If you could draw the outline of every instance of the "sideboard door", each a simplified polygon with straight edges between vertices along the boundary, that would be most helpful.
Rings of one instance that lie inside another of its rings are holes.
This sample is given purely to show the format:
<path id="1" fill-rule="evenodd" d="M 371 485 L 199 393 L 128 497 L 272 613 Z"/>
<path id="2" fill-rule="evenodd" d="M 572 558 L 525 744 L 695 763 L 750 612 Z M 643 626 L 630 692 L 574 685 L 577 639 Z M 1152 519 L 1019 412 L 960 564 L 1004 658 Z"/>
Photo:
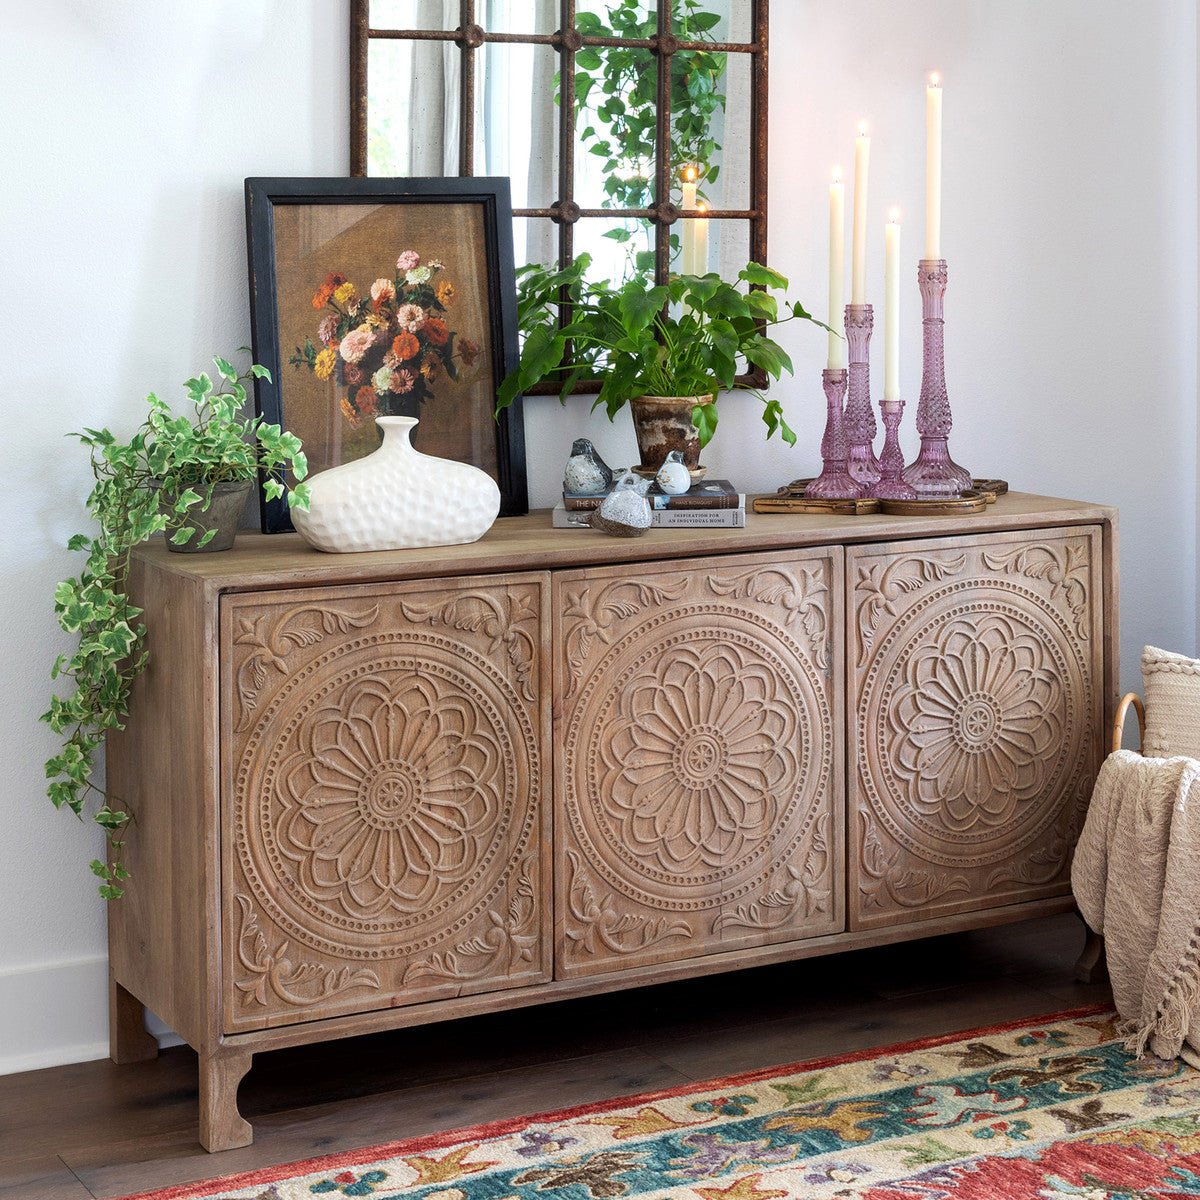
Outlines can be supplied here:
<path id="1" fill-rule="evenodd" d="M 221 811 L 224 1028 L 228 1033 L 542 982 L 551 978 L 549 820 L 546 750 L 549 735 L 548 574 L 227 595 L 221 601 L 223 790 Z"/>
<path id="2" fill-rule="evenodd" d="M 863 930 L 1069 893 L 1069 859 L 1103 755 L 1103 607 L 1101 530 L 1088 526 L 874 545 L 848 550 L 851 753 L 850 808 L 850 928 Z"/>
<path id="3" fill-rule="evenodd" d="M 843 551 L 826 547 L 813 550 L 555 573 L 555 712 L 556 976 L 572 978 L 832 933 L 844 928 L 842 677 Z"/>

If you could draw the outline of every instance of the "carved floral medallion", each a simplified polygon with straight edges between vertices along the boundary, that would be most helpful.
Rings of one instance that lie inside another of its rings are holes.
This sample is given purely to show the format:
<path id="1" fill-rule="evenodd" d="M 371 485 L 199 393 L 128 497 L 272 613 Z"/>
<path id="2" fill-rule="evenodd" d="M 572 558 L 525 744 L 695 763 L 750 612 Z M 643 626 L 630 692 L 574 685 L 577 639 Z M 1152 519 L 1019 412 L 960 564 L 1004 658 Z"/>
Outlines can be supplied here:
<path id="1" fill-rule="evenodd" d="M 646 574 L 566 588 L 562 668 L 567 703 L 562 726 L 561 834 L 567 862 L 559 887 L 565 945 L 563 968 L 568 975 L 712 952 L 725 946 L 802 936 L 802 930 L 826 931 L 841 920 L 841 904 L 833 902 L 836 868 L 828 837 L 835 750 L 829 598 L 836 573 L 828 559 L 814 555 L 791 562 L 695 570 L 686 575 Z"/>
<path id="2" fill-rule="evenodd" d="M 913 811 L 956 832 L 1007 826 L 1031 800 L 1039 798 L 1062 748 L 1070 708 L 1064 678 L 1042 635 L 1007 615 L 989 614 L 980 618 L 951 620 L 927 641 L 916 644 L 903 667 L 903 683 L 895 690 L 897 728 L 892 739 L 892 769 Z"/>
<path id="3" fill-rule="evenodd" d="M 898 556 L 864 551 L 855 560 L 854 624 L 860 637 L 852 683 L 859 749 L 855 774 L 854 920 L 860 929 L 918 909 L 933 916 L 932 903 L 974 908 L 1016 885 L 1063 888 L 1080 805 L 1100 758 L 1099 615 L 1090 582 L 1096 547 L 1089 534 L 1048 534 L 1036 544 L 999 534 L 942 549 L 932 543 Z"/>
<path id="4" fill-rule="evenodd" d="M 997 861 L 1028 844 L 1057 819 L 1057 798 L 1072 771 L 1080 769 L 1089 743 L 1090 673 L 1068 626 L 1051 611 L 1004 584 L 978 582 L 934 590 L 902 617 L 882 640 L 867 676 L 859 708 L 865 738 L 876 748 L 859 766 L 873 813 L 899 842 L 930 861 L 949 866 Z"/>
<path id="5" fill-rule="evenodd" d="M 744 859 L 778 821 L 780 805 L 797 779 L 804 735 L 793 695 L 784 693 L 784 682 L 765 657 L 750 645 L 700 639 L 648 660 L 626 683 L 603 738 L 596 743 L 601 773 L 598 791 L 610 829 L 639 857 L 669 875 L 688 875 Z"/>
<path id="6" fill-rule="evenodd" d="M 280 810 L 274 822 L 274 837 L 284 855 L 295 863 L 301 885 L 311 895 L 360 920 L 419 912 L 476 870 L 487 854 L 504 806 L 502 740 L 482 707 L 471 702 L 447 675 L 393 668 L 328 695 L 308 713 L 291 740 L 294 750 L 279 764 L 277 791 Z"/>
<path id="7" fill-rule="evenodd" d="M 268 919 L 284 936 L 337 960 L 428 964 L 413 977 L 450 977 L 455 964 L 473 972 L 531 934 L 527 914 L 512 915 L 514 888 L 535 886 L 540 782 L 540 748 L 527 703 L 527 653 L 494 660 L 486 652 L 508 633 L 502 617 L 511 611 L 518 651 L 533 644 L 524 626 L 538 621 L 538 610 L 522 592 L 484 608 L 472 595 L 448 594 L 457 614 L 487 616 L 459 631 L 429 625 L 427 614 L 385 613 L 328 642 L 325 637 L 297 638 L 264 681 L 275 689 L 259 704 L 241 739 L 233 809 L 238 867 L 264 928 Z M 487 940 L 488 954 L 471 953 L 477 939 Z M 257 642 L 246 642 L 243 654 L 262 655 Z M 527 879 L 517 880 L 517 862 L 525 862 Z M 261 642 L 274 637 L 271 626 L 263 626 Z M 285 608 L 277 621 L 294 620 Z"/>

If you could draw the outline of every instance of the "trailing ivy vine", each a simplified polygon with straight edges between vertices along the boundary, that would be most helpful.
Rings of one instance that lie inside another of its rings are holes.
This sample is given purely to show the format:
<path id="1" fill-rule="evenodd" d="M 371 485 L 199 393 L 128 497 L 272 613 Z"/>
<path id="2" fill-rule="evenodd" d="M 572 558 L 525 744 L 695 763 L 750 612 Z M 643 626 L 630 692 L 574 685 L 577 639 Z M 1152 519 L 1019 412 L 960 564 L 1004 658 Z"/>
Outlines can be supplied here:
<path id="1" fill-rule="evenodd" d="M 67 548 L 85 557 L 79 574 L 56 585 L 53 604 L 60 628 L 79 639 L 74 653 L 59 656 L 50 672 L 53 679 L 71 681 L 66 695 L 54 695 L 41 719 L 63 740 L 45 766 L 50 802 L 82 818 L 89 799 L 100 802 L 92 817 L 106 833 L 106 856 L 91 863 L 103 899 L 119 899 L 129 873 L 123 862 L 124 832 L 132 814 L 94 780 L 95 760 L 109 730 L 124 728 L 133 685 L 148 663 L 143 610 L 129 601 L 128 580 L 133 550 L 159 532 L 182 546 L 198 536 L 198 547 L 208 543 L 217 530 L 200 531 L 192 517 L 207 510 L 217 484 L 255 479 L 261 466 L 267 496 L 285 495 L 284 471 L 302 480 L 308 469 L 298 437 L 260 419 L 243 417 L 251 377 L 269 377 L 267 369 L 254 363 L 242 374 L 223 358 L 216 358 L 220 388 L 204 373 L 184 384 L 194 411 L 178 417 L 166 402 L 150 394 L 148 417 L 128 442 L 120 442 L 109 429 L 88 429 L 72 434 L 89 450 L 95 482 L 86 503 L 98 531 L 71 537 Z M 291 503 L 307 507 L 307 488 L 301 483 L 291 489 Z"/>

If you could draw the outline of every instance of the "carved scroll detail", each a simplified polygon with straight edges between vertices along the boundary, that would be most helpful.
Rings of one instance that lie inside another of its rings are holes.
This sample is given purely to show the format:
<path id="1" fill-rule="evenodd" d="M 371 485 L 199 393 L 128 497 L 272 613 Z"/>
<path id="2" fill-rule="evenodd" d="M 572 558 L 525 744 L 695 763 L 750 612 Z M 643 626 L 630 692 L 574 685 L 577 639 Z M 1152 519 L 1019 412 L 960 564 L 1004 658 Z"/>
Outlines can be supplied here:
<path id="1" fill-rule="evenodd" d="M 508 591 L 506 605 L 497 591 L 460 593 L 447 600 L 424 604 L 408 598 L 400 602 L 400 609 L 407 620 L 435 627 L 439 625 L 461 632 L 479 633 L 490 640 L 488 648 L 493 655 L 502 649 L 512 666 L 523 698 L 532 703 L 535 699 L 532 675 L 538 644 L 538 612 L 528 592 Z"/>
<path id="2" fill-rule="evenodd" d="M 859 630 L 858 667 L 864 666 L 869 659 L 879 622 L 885 615 L 895 616 L 898 610 L 898 602 L 904 595 L 917 592 L 927 586 L 962 572 L 966 564 L 966 554 L 944 555 L 906 555 L 887 562 L 874 561 L 859 567 L 856 590 L 867 595 L 859 605 L 857 617 Z"/>
<path id="3" fill-rule="evenodd" d="M 574 923 L 566 926 L 566 937 L 583 952 L 594 955 L 604 950 L 614 954 L 634 953 L 670 938 L 689 938 L 693 936 L 692 926 L 684 919 L 652 918 L 618 910 L 611 893 L 598 895 L 585 877 L 580 857 L 575 851 L 567 851 L 570 869 L 569 910 Z"/>
<path id="4" fill-rule="evenodd" d="M 888 854 L 879 838 L 876 826 L 867 812 L 859 812 L 863 835 L 860 860 L 864 873 L 875 883 L 860 885 L 864 908 L 874 907 L 885 909 L 895 905 L 911 909 L 919 908 L 950 893 L 970 891 L 970 886 L 966 876 L 948 873 L 899 868 L 902 855 L 898 850 Z"/>
<path id="5" fill-rule="evenodd" d="M 284 616 L 273 621 L 265 613 L 256 616 L 239 614 L 233 640 L 235 645 L 248 645 L 256 648 L 242 659 L 235 675 L 240 713 L 234 729 L 240 733 L 248 727 L 258 704 L 260 692 L 272 669 L 284 675 L 288 673 L 288 657 L 299 648 L 315 645 L 330 635 L 368 627 L 378 619 L 379 607 L 374 605 L 360 612 L 310 605 L 288 609 Z"/>
<path id="6" fill-rule="evenodd" d="M 679 600 L 688 591 L 689 581 L 685 575 L 669 584 L 657 585 L 639 581 L 619 581 L 609 585 L 593 596 L 591 587 L 585 583 L 565 593 L 564 625 L 568 629 L 565 650 L 570 671 L 566 695 L 569 699 L 577 688 L 587 656 L 596 642 L 608 645 L 621 633 L 621 623 L 649 608 Z"/>
<path id="7" fill-rule="evenodd" d="M 712 933 L 717 936 L 724 930 L 737 928 L 751 930 L 770 931 L 795 922 L 797 914 L 806 919 L 828 914 L 831 910 L 832 892 L 828 875 L 830 860 L 828 833 L 831 814 L 825 813 L 818 819 L 809 851 L 801 868 L 789 863 L 786 869 L 788 880 L 782 887 L 770 890 L 755 900 L 721 912 L 713 922 Z"/>
<path id="8" fill-rule="evenodd" d="M 460 942 L 451 950 L 439 952 L 410 964 L 402 977 L 405 985 L 423 979 L 451 981 L 468 981 L 496 973 L 517 974 L 524 963 L 533 963 L 539 940 L 539 901 L 535 886 L 536 858 L 529 855 L 522 863 L 513 896 L 507 908 L 500 912 L 489 910 L 485 917 L 491 926 L 484 933 Z"/>
<path id="9" fill-rule="evenodd" d="M 783 625 L 791 629 L 799 625 L 807 638 L 809 652 L 816 665 L 823 670 L 827 669 L 830 661 L 829 645 L 830 633 L 827 595 L 829 590 L 826 580 L 827 564 L 816 567 L 794 565 L 790 569 L 769 568 L 747 575 L 723 576 L 715 573 L 707 578 L 709 590 L 715 595 L 743 600 L 759 605 L 774 605 L 784 610 Z"/>
<path id="10" fill-rule="evenodd" d="M 1063 599 L 1072 614 L 1076 634 L 1083 640 L 1087 640 L 1090 634 L 1088 594 L 1090 577 L 1090 558 L 1088 542 L 1074 539 L 1054 545 L 1043 543 L 1023 546 L 1001 553 L 983 553 L 983 560 L 990 569 L 1046 582 L 1049 586 L 1051 599 Z"/>
<path id="11" fill-rule="evenodd" d="M 238 959 L 250 977 L 235 981 L 246 1002 L 268 1006 L 268 990 L 284 1003 L 298 1007 L 313 1005 L 355 989 L 378 990 L 381 985 L 378 976 L 370 969 L 346 967 L 335 968 L 301 960 L 294 963 L 287 955 L 291 943 L 286 939 L 271 949 L 259 924 L 250 899 L 241 893 L 234 896 L 242 912 L 238 944 Z"/>

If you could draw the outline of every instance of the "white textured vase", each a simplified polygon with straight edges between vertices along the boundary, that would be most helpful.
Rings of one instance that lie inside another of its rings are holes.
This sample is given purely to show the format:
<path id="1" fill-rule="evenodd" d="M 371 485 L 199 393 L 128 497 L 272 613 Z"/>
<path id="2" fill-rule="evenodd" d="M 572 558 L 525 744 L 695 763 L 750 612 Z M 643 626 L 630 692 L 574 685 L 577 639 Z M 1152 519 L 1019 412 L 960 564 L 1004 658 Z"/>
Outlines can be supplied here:
<path id="1" fill-rule="evenodd" d="M 419 422 L 414 417 L 390 416 L 375 419 L 383 434 L 383 444 L 375 453 L 316 475 L 309 481 L 310 510 L 292 509 L 293 526 L 312 547 L 325 552 L 357 552 L 471 543 L 480 538 L 497 519 L 501 500 L 498 485 L 487 473 L 473 466 L 420 453 L 411 445 L 410 432 Z"/>

